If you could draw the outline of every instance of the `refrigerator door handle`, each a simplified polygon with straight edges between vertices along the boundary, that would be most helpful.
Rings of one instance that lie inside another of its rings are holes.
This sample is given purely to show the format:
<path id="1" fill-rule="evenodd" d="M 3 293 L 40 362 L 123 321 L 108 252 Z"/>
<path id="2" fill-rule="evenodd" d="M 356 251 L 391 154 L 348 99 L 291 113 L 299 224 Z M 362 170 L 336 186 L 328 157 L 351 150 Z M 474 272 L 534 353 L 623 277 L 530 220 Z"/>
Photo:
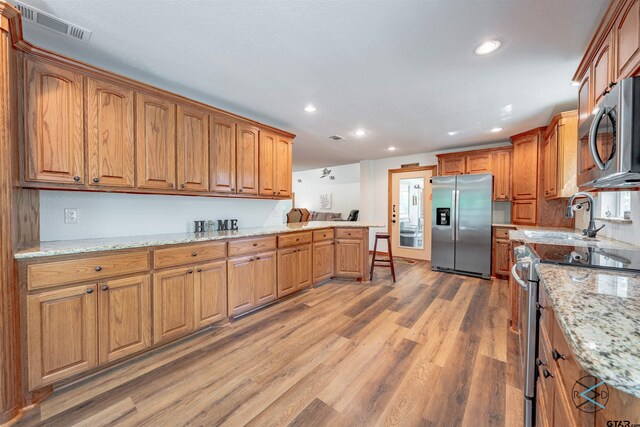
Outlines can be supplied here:
<path id="1" fill-rule="evenodd" d="M 456 240 L 456 226 L 457 228 L 455 212 L 456 212 L 456 192 L 455 190 L 451 192 L 452 196 L 452 200 L 451 203 L 452 209 L 454 213 L 451 217 L 452 221 L 451 228 L 452 233 L 451 240 L 454 241 Z"/>
<path id="2" fill-rule="evenodd" d="M 455 230 L 456 228 L 455 235 L 455 240 L 458 241 L 459 239 L 459 229 L 458 231 L 459 223 L 459 214 L 460 216 L 459 199 L 460 191 L 456 189 L 455 194 L 455 217 L 456 215 L 455 224 Z"/>

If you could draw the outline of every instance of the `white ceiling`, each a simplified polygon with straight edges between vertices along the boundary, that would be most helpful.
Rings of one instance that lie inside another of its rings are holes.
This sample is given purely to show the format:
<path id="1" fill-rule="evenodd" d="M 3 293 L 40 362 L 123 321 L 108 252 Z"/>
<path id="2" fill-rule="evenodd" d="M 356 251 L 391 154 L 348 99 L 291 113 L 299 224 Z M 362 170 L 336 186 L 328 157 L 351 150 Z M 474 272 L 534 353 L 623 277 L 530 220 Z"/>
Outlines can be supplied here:
<path id="1" fill-rule="evenodd" d="M 569 82 L 609 1 L 605 0 L 218 0 L 27 0 L 23 2 L 93 31 L 89 44 L 83 44 L 25 24 L 25 38 L 40 46 L 296 133 L 294 148 L 294 169 L 299 170 L 390 156 L 387 146 L 397 146 L 396 156 L 505 140 L 512 134 L 546 124 L 553 113 L 575 107 L 578 92 Z M 485 57 L 474 56 L 473 50 L 481 41 L 496 38 L 503 42 L 502 49 Z M 360 139 L 351 132 L 360 126 L 369 132 Z M 302 110 L 310 102 L 319 109 L 311 115 Z M 337 143 L 327 138 L 336 133 L 349 139 Z M 496 126 L 505 128 L 498 135 L 487 131 Z M 460 132 L 450 137 L 447 131 Z"/>

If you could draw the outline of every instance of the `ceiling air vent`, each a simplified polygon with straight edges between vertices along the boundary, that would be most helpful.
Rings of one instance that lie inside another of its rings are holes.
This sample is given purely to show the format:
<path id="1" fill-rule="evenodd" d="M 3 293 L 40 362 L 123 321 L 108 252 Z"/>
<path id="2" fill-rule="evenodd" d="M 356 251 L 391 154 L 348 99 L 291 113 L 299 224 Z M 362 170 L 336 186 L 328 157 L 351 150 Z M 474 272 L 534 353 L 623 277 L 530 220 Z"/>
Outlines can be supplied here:
<path id="1" fill-rule="evenodd" d="M 92 32 L 91 31 L 63 20 L 33 7 L 18 2 L 14 2 L 15 6 L 20 12 L 24 22 L 30 23 L 78 41 L 88 42 Z"/>
<path id="2" fill-rule="evenodd" d="M 347 139 L 339 135 L 333 135 L 329 137 L 329 138 L 336 141 L 343 141 Z"/>

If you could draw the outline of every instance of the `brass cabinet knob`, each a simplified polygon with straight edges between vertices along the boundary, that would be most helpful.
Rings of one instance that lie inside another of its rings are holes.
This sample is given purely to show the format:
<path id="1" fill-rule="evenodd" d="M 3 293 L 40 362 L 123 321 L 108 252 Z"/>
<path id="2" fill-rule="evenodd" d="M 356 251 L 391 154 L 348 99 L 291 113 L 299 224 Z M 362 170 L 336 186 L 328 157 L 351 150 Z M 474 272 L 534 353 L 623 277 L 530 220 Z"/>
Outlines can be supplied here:
<path id="1" fill-rule="evenodd" d="M 193 257 L 195 257 L 199 254 L 196 252 L 192 252 L 191 255 Z"/>
<path id="2" fill-rule="evenodd" d="M 104 291 L 105 291 L 109 290 L 109 286 L 105 284 L 106 285 L 102 285 L 101 289 Z"/>
<path id="3" fill-rule="evenodd" d="M 100 181 L 101 180 L 97 177 L 95 177 L 94 179 L 93 177 L 93 182 L 95 183 L 99 183 Z"/>
<path id="4" fill-rule="evenodd" d="M 202 270 L 203 269 L 199 268 L 196 270 L 198 273 L 202 272 Z"/>
<path id="5" fill-rule="evenodd" d="M 80 176 L 74 176 L 73 179 L 75 182 L 79 182 L 81 180 Z"/>
<path id="6" fill-rule="evenodd" d="M 102 271 L 102 267 L 100 266 L 96 266 L 95 269 L 96 272 L 98 272 Z"/>
<path id="7" fill-rule="evenodd" d="M 94 289 L 93 291 L 93 288 L 87 288 L 86 291 L 87 294 L 89 294 L 93 293 Z"/>
<path id="8" fill-rule="evenodd" d="M 235 188 L 231 187 L 230 189 L 232 192 L 235 191 Z"/>
<path id="9" fill-rule="evenodd" d="M 193 273 L 193 270 L 187 270 L 189 271 L 186 273 L 191 274 Z"/>

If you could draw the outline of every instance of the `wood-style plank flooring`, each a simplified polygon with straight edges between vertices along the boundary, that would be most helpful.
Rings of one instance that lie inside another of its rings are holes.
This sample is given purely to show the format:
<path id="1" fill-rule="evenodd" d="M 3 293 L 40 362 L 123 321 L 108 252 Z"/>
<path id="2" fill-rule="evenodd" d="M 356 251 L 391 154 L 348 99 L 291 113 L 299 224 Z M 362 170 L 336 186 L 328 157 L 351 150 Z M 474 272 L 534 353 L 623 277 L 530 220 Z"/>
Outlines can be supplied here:
<path id="1" fill-rule="evenodd" d="M 99 425 L 148 426 L 217 425 L 242 426 L 364 426 L 387 425 L 412 426 L 512 426 L 522 424 L 522 392 L 517 370 L 518 350 L 517 337 L 508 332 L 507 307 L 507 283 L 432 272 L 428 263 L 422 262 L 413 265 L 397 264 L 398 283 L 391 285 L 388 269 L 377 269 L 373 283 L 334 280 L 222 327 L 207 331 L 57 391 L 39 407 L 26 415 L 18 425 L 95 426 Z"/>

